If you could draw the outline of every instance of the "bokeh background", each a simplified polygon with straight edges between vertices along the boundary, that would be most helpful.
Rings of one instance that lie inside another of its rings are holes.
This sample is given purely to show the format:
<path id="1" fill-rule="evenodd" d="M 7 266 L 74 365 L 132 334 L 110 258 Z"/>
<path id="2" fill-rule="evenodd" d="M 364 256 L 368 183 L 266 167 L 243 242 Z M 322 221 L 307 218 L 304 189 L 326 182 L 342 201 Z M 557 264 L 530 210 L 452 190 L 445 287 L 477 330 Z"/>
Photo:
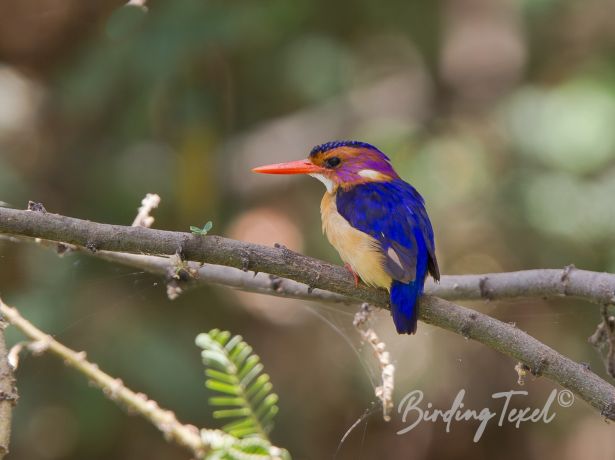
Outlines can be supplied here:
<path id="1" fill-rule="evenodd" d="M 248 172 L 253 165 L 302 158 L 313 145 L 335 139 L 359 139 L 376 144 L 391 157 L 399 173 L 423 192 L 435 228 L 440 266 L 445 275 L 575 265 L 586 269 L 615 271 L 615 1 L 526 0 L 371 1 L 274 0 L 225 2 L 201 0 L 150 1 L 148 13 L 114 0 L 17 0 L 0 2 L 0 201 L 24 209 L 28 200 L 42 201 L 49 211 L 109 223 L 130 224 L 145 192 L 161 194 L 155 227 L 183 231 L 212 219 L 215 234 L 267 244 L 278 243 L 339 264 L 339 259 L 321 235 L 318 206 L 323 186 L 309 179 L 256 176 Z M 551 424 L 489 425 L 480 443 L 471 442 L 477 423 L 456 423 L 447 434 L 442 423 L 424 423 L 403 437 L 395 434 L 404 425 L 397 414 L 390 423 L 383 423 L 372 392 L 378 368 L 352 328 L 352 311 L 240 293 L 214 286 L 192 290 L 174 301 L 167 300 L 163 279 L 77 254 L 62 257 L 34 245 L 0 241 L 0 294 L 35 323 L 71 347 L 84 351 L 107 371 L 177 412 L 180 420 L 213 428 L 195 335 L 216 326 L 242 335 L 259 353 L 279 395 L 281 412 L 271 439 L 300 459 L 615 458 L 614 429 L 582 401 L 558 412 Z M 153 426 L 127 415 L 54 357 L 25 357 L 16 375 L 21 396 L 16 411 L 11 458 L 35 460 L 78 459 L 184 459 L 186 453 L 165 442 Z M 417 388 L 437 407 L 448 408 L 458 391 L 465 388 L 468 407 L 499 409 L 491 394 L 517 388 L 530 392 L 515 405 L 541 407 L 555 384 L 531 377 L 519 388 L 513 361 L 464 338 L 423 324 L 414 338 L 395 336 L 388 312 L 380 312 L 376 324 L 397 364 L 396 399 Z M 598 308 L 578 300 L 534 300 L 468 304 L 519 327 L 604 376 L 602 362 L 586 341 L 599 320 Z M 366 412 L 371 414 L 339 445 L 346 430 Z"/>

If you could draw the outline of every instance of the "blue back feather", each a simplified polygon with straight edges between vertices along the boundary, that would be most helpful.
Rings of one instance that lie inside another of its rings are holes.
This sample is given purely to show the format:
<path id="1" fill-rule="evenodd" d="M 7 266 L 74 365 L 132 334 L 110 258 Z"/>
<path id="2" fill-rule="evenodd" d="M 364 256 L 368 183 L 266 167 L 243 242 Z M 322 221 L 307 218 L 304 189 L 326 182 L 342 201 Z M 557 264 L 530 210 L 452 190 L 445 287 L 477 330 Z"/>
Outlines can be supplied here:
<path id="1" fill-rule="evenodd" d="M 338 212 L 355 228 L 368 234 L 377 240 L 385 257 L 385 270 L 393 280 L 391 287 L 391 310 L 398 333 L 412 333 L 416 332 L 417 310 L 417 301 L 422 294 L 425 277 L 429 271 L 435 279 L 440 279 L 435 253 L 433 230 L 421 196 L 413 187 L 399 178 L 388 182 L 371 182 L 358 185 L 348 190 L 338 190 L 336 200 Z"/>

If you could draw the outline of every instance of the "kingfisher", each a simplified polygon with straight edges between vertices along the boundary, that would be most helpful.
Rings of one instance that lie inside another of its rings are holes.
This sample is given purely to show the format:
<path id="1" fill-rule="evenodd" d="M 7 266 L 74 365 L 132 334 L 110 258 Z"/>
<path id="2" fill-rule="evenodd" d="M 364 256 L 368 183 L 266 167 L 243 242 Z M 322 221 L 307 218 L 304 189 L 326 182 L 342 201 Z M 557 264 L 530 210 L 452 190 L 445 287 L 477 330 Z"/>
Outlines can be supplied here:
<path id="1" fill-rule="evenodd" d="M 307 174 L 321 181 L 327 188 L 321 203 L 321 214 L 323 231 L 354 278 L 356 287 L 361 279 L 365 284 L 385 289 L 389 292 L 392 317 L 398 334 L 415 334 L 417 327 L 418 301 L 423 293 L 425 279 L 428 273 L 438 282 L 440 277 L 438 265 L 436 258 L 433 229 L 425 207 L 424 200 L 414 187 L 403 180 L 395 171 L 389 158 L 375 146 L 361 141 L 344 140 L 324 143 L 313 148 L 307 159 L 253 168 L 253 172 L 268 174 Z"/>

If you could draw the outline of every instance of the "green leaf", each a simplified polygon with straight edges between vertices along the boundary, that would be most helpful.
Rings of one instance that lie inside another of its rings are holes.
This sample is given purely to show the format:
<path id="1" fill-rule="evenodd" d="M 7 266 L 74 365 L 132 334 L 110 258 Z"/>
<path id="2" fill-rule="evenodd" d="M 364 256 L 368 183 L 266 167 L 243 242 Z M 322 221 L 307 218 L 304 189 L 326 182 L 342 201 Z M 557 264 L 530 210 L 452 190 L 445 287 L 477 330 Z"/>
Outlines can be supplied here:
<path id="1" fill-rule="evenodd" d="M 267 441 L 267 435 L 273 427 L 273 419 L 278 410 L 278 396 L 272 392 L 272 387 L 269 376 L 263 373 L 263 364 L 250 346 L 239 336 L 233 336 L 227 331 L 213 329 L 208 333 L 199 335 L 196 339 L 196 344 L 203 349 L 201 353 L 206 369 L 206 387 L 215 393 L 209 400 L 209 404 L 216 409 L 213 414 L 214 418 L 229 420 L 221 429 L 231 435 L 243 439 L 254 436 Z"/>
<path id="2" fill-rule="evenodd" d="M 255 394 L 260 394 L 263 390 L 267 393 L 271 392 L 272 386 L 270 382 L 269 383 L 269 378 L 268 374 L 261 374 L 256 380 L 247 393 L 248 398 L 253 398 Z"/>
<path id="3" fill-rule="evenodd" d="M 242 408 L 229 409 L 221 410 L 217 410 L 213 412 L 213 418 L 220 418 L 243 417 L 250 416 L 250 412 L 249 408 L 242 407 Z"/>
<path id="4" fill-rule="evenodd" d="M 207 377 L 220 381 L 224 383 L 232 384 L 236 384 L 237 382 L 236 378 L 232 375 L 230 375 L 224 372 L 219 371 L 212 369 L 206 369 L 205 373 Z"/>
<path id="5" fill-rule="evenodd" d="M 213 228 L 213 224 L 212 221 L 208 221 L 202 228 L 195 226 L 190 226 L 190 230 L 193 234 L 203 236 L 207 235 L 209 231 Z"/>
<path id="6" fill-rule="evenodd" d="M 258 437 L 248 428 L 237 426 L 235 430 L 237 434 L 232 437 L 227 435 L 223 438 L 216 437 L 211 449 L 204 458 L 210 460 L 290 460 L 290 454 L 285 450 L 272 446 L 268 440 Z M 211 443 L 211 437 L 206 439 Z M 242 439 L 234 439 L 240 437 Z"/>
<path id="7" fill-rule="evenodd" d="M 227 356 L 223 353 L 215 350 L 205 350 L 201 353 L 204 363 L 211 367 L 215 367 L 222 371 L 226 370 L 230 366 L 234 365 L 229 361 Z"/>
<path id="8" fill-rule="evenodd" d="M 256 355 L 250 355 L 246 360 L 238 375 L 239 379 L 243 379 L 246 375 L 247 374 L 251 372 L 253 368 L 259 364 L 260 358 Z"/>
<path id="9" fill-rule="evenodd" d="M 205 382 L 206 388 L 223 393 L 233 395 L 241 395 L 241 388 L 237 385 L 233 385 L 224 383 L 210 379 Z"/>
<path id="10" fill-rule="evenodd" d="M 242 406 L 244 401 L 242 398 L 232 397 L 216 396 L 218 397 L 211 397 L 208 401 L 211 406 Z"/>

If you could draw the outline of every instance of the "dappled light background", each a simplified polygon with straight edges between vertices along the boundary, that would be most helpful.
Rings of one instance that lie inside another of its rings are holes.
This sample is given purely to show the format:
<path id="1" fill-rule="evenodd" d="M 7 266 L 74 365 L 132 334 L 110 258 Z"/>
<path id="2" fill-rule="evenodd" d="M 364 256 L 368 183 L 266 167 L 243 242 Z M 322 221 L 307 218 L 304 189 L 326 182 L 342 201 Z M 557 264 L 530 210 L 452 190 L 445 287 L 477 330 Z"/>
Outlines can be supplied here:
<path id="1" fill-rule="evenodd" d="M 615 17 L 613 0 L 439 1 L 340 2 L 267 0 L 226 2 L 202 0 L 150 1 L 148 13 L 114 0 L 25 0 L 0 3 L 0 202 L 23 209 L 29 200 L 41 201 L 49 211 L 90 220 L 129 225 L 144 194 L 155 191 L 163 198 L 154 227 L 182 231 L 212 220 L 214 234 L 271 245 L 275 243 L 340 264 L 320 231 L 319 207 L 322 185 L 308 178 L 255 176 L 249 169 L 260 164 L 303 158 L 313 145 L 336 139 L 358 139 L 375 144 L 390 156 L 398 172 L 424 194 L 435 229 L 439 262 L 444 275 L 576 265 L 585 269 L 615 271 Z M 235 292 L 214 286 L 192 290 L 170 302 L 162 279 L 80 254 L 58 255 L 44 248 L 0 240 L 0 295 L 33 322 L 125 382 L 175 411 L 181 420 L 198 426 L 217 427 L 210 415 L 196 335 L 217 326 L 243 336 L 260 355 L 280 397 L 280 413 L 271 439 L 300 459 L 580 458 L 611 459 L 615 456 L 614 428 L 580 400 L 570 408 L 553 407 L 558 414 L 552 423 L 489 424 L 480 443 L 472 441 L 478 422 L 453 423 L 449 434 L 442 423 L 424 423 L 403 436 L 395 433 L 405 426 L 397 412 L 389 424 L 383 421 L 373 393 L 379 368 L 352 328 L 353 310 Z M 182 459 L 187 457 L 143 420 L 128 416 L 54 357 L 27 357 L 17 372 L 20 400 L 16 409 L 11 458 L 34 460 L 81 459 Z M 388 312 L 379 312 L 376 324 L 397 366 L 395 401 L 417 388 L 437 407 L 448 409 L 460 389 L 466 389 L 466 407 L 500 409 L 491 394 L 512 389 L 529 391 L 514 407 L 541 407 L 555 384 L 531 377 L 519 388 L 513 360 L 459 336 L 422 324 L 414 337 L 396 336 Z M 518 327 L 604 376 L 601 360 L 586 342 L 599 320 L 598 307 L 578 301 L 558 299 L 468 304 Z M 365 414 L 365 419 L 340 443 L 347 429 Z M 8 330 L 11 343 L 21 338 Z"/>

